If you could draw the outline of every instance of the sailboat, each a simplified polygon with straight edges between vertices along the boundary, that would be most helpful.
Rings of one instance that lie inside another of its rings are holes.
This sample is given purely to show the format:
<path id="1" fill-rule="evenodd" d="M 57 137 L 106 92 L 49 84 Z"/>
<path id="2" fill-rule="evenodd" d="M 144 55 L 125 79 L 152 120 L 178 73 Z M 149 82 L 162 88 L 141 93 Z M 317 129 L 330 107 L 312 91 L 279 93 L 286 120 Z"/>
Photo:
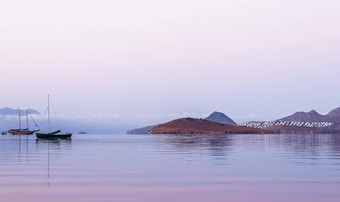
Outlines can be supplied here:
<path id="1" fill-rule="evenodd" d="M 46 133 L 41 133 L 43 132 L 38 133 L 37 131 L 36 136 L 39 139 L 70 139 L 72 135 L 72 133 L 61 133 L 61 130 L 59 130 L 51 131 L 50 116 L 50 98 L 48 94 L 48 105 L 47 109 L 48 115 L 48 132 Z"/>
<path id="2" fill-rule="evenodd" d="M 39 129 L 37 130 L 29 130 L 28 112 L 26 109 L 26 111 L 27 128 L 26 129 L 22 129 L 21 126 L 21 119 L 20 108 L 18 109 L 19 113 L 19 129 L 12 129 L 8 130 L 8 133 L 12 135 L 34 135 L 32 134 L 39 131 Z"/>

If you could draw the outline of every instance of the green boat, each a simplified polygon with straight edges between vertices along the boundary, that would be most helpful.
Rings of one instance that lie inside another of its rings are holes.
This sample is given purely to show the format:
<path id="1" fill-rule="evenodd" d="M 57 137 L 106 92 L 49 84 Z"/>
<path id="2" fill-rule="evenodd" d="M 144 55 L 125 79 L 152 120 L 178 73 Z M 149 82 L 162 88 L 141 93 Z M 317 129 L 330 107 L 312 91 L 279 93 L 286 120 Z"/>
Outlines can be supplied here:
<path id="1" fill-rule="evenodd" d="M 70 139 L 72 135 L 72 133 L 61 133 L 61 131 L 59 130 L 56 131 L 48 133 L 36 133 L 37 138 L 40 139 Z"/>
<path id="2" fill-rule="evenodd" d="M 49 108 L 50 99 L 48 95 L 48 105 L 47 109 L 48 115 L 48 132 L 45 133 L 41 132 L 36 132 L 36 137 L 39 139 L 71 139 L 72 133 L 61 133 L 61 130 L 57 130 L 52 132 L 49 131 L 51 131 L 50 122 L 50 106 Z"/>

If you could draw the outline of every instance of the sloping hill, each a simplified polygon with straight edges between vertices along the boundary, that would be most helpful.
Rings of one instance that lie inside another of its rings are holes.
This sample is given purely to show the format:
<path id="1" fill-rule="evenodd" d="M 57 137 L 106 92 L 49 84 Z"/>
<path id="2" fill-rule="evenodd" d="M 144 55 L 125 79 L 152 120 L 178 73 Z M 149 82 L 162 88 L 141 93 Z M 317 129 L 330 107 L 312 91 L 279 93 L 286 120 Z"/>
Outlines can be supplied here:
<path id="1" fill-rule="evenodd" d="M 340 107 L 338 108 L 337 108 L 331 111 L 326 115 L 324 116 L 324 120 L 327 121 L 336 123 L 340 123 Z"/>
<path id="2" fill-rule="evenodd" d="M 340 107 L 337 108 L 329 112 L 326 116 L 331 117 L 340 117 Z"/>

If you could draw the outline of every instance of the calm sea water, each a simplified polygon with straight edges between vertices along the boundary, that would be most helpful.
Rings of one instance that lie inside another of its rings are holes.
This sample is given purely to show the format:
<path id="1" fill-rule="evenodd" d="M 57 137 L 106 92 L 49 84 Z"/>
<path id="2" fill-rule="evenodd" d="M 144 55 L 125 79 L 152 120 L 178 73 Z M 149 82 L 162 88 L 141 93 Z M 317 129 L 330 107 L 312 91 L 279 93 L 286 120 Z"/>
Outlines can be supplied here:
<path id="1" fill-rule="evenodd" d="M 73 140 L 36 140 L 35 136 L 0 136 L 0 201 L 143 201 L 147 202 L 190 201 L 200 202 L 213 201 L 340 201 L 340 135 L 236 135 L 214 136 L 136 135 L 74 135 Z"/>

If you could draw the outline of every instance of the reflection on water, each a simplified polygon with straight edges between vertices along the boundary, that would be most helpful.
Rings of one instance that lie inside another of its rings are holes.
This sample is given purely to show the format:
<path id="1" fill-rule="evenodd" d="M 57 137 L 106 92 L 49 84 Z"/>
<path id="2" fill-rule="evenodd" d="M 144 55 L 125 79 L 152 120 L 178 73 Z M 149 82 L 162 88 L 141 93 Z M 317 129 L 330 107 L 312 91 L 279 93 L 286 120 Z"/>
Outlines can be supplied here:
<path id="1" fill-rule="evenodd" d="M 36 144 L 35 143 L 36 148 L 35 148 L 37 151 L 41 151 L 46 150 L 46 147 L 54 153 L 60 153 L 62 149 L 63 150 L 70 150 L 72 145 L 72 139 L 60 139 L 53 140 L 41 139 L 37 139 L 35 140 Z"/>
<path id="2" fill-rule="evenodd" d="M 206 149 L 210 152 L 208 155 L 213 157 L 213 159 L 216 159 L 218 164 L 226 163 L 222 160 L 227 156 L 231 149 L 233 139 L 228 135 L 183 135 L 164 135 L 164 138 L 160 138 L 160 142 L 164 148 L 169 148 L 170 151 L 177 152 L 184 152 L 191 153 L 194 155 L 200 153 L 202 149 Z"/>
<path id="3" fill-rule="evenodd" d="M 232 201 L 306 201 L 336 201 L 340 196 L 339 190 L 340 186 L 340 136 L 331 134 L 315 135 L 295 135 L 285 135 L 130 135 L 75 135 L 72 140 L 38 140 L 33 136 L 0 136 L 0 193 L 3 201 L 160 201 L 224 201 L 228 199 Z"/>
<path id="4" fill-rule="evenodd" d="M 71 139 L 57 139 L 53 140 L 43 139 L 36 139 L 36 150 L 39 151 L 45 151 L 47 150 L 46 157 L 47 155 L 47 186 L 50 186 L 50 179 L 51 163 L 50 163 L 53 156 L 54 157 L 58 157 L 61 155 L 61 151 L 64 150 L 70 150 L 72 141 Z M 51 158 L 51 155 L 52 153 L 52 157 Z"/>

